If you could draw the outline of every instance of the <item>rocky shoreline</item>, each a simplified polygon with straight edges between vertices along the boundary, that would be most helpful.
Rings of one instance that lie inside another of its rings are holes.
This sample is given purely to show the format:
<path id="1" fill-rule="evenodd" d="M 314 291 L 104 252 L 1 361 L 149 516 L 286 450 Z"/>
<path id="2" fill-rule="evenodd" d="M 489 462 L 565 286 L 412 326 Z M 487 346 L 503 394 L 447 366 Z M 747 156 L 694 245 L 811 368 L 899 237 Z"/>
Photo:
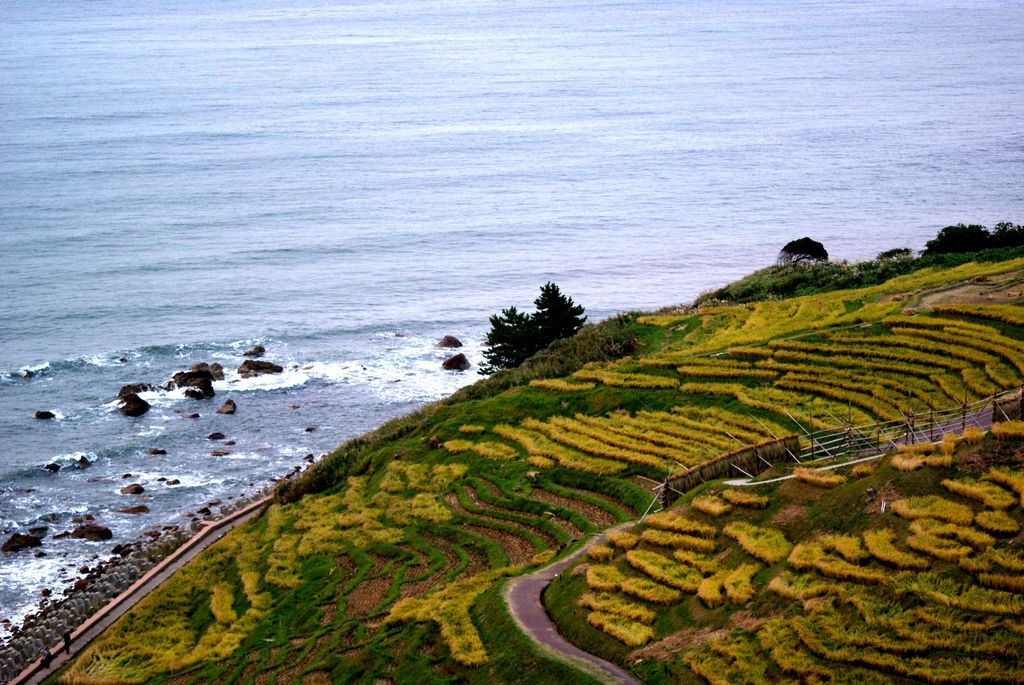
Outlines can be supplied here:
<path id="1" fill-rule="evenodd" d="M 102 607 L 122 593 L 163 559 L 170 555 L 196 535 L 207 522 L 218 521 L 272 494 L 274 486 L 234 498 L 213 508 L 205 507 L 186 525 L 172 525 L 145 532 L 132 542 L 116 546 L 111 556 L 89 568 L 80 569 L 85 573 L 57 599 L 44 592 L 37 611 L 26 616 L 21 626 L 11 628 L 9 638 L 0 641 L 0 681 L 6 682 L 12 679 L 40 655 L 42 651 L 60 642 L 63 635 L 72 632 Z M 293 477 L 302 467 L 297 468 L 281 480 Z"/>
<path id="2" fill-rule="evenodd" d="M 184 516 L 193 516 L 188 523 L 149 528 L 132 541 L 116 545 L 107 559 L 97 558 L 78 568 L 78 577 L 68 580 L 71 585 L 62 591 L 42 589 L 37 607 L 16 626 L 7 618 L 0 627 L 7 635 L 0 638 L 0 682 L 7 682 L 40 656 L 42 651 L 59 643 L 63 635 L 72 633 L 154 567 L 188 542 L 209 523 L 221 520 L 272 494 L 276 484 L 246 495 L 212 500 Z M 149 411 L 149 404 L 138 394 L 156 391 L 184 390 L 187 398 L 207 400 L 214 396 L 213 382 L 224 379 L 224 368 L 218 363 L 197 363 L 160 384 L 136 383 L 123 386 L 118 393 L 116 411 L 129 417 L 139 416 Z M 76 537 L 97 540 L 110 540 L 111 532 L 88 514 L 72 519 L 73 529 L 56 534 L 51 538 Z M 237 373 L 243 377 L 281 373 L 284 367 L 260 359 L 266 350 L 258 345 L 245 352 Z M 41 547 L 47 532 L 44 527 L 11 534 L 3 552 L 14 554 L 29 554 Z M 441 369 L 463 371 L 471 365 L 465 355 L 457 353 L 443 361 Z M 441 350 L 462 347 L 462 342 L 453 336 L 446 336 L 434 344 Z M 317 459 L 311 454 L 278 482 L 293 477 Z M 216 413 L 234 415 L 238 406 L 234 399 L 226 399 Z M 130 484 L 120 489 L 123 495 L 134 495 L 143 492 L 142 485 Z M 54 418 L 53 412 L 39 410 L 33 418 L 44 421 Z M 84 456 L 74 467 L 84 469 L 93 465 Z M 124 513 L 139 513 L 146 506 L 117 509 Z M 61 466 L 56 463 L 43 467 L 55 473 Z M 150 448 L 148 454 L 167 454 L 159 448 Z M 213 432 L 208 439 L 222 439 L 222 434 Z"/>

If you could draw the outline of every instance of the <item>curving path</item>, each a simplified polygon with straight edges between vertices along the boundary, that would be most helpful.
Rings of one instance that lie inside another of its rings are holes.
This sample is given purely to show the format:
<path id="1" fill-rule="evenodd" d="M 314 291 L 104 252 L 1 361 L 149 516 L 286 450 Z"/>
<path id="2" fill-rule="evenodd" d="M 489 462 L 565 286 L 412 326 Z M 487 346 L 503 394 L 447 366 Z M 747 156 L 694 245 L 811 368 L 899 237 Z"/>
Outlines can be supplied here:
<path id="1" fill-rule="evenodd" d="M 511 579 L 504 588 L 503 596 L 513 619 L 522 632 L 534 642 L 546 655 L 565 663 L 608 685 L 641 685 L 640 681 L 618 666 L 574 646 L 562 637 L 548 615 L 541 601 L 543 592 L 550 582 L 587 551 L 590 546 L 604 542 L 607 533 L 633 526 L 636 522 L 630 521 L 605 531 L 564 559 L 534 572 Z"/>
<path id="2" fill-rule="evenodd" d="M 267 496 L 219 520 L 203 522 L 198 532 L 180 547 L 143 575 L 125 591 L 112 600 L 76 629 L 71 634 L 70 654 L 66 654 L 62 644 L 50 646 L 53 658 L 49 668 L 44 668 L 40 660 L 32 661 L 9 685 L 35 685 L 44 681 L 48 676 L 77 655 L 97 636 L 167 579 L 208 547 L 220 539 L 232 529 L 258 516 L 273 497 Z"/>

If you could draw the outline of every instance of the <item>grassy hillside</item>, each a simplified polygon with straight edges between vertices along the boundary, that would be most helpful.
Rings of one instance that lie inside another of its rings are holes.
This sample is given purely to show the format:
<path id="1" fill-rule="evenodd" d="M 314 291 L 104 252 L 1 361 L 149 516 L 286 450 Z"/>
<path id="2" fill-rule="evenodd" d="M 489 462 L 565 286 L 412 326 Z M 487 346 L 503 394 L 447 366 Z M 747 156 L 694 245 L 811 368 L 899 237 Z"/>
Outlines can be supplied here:
<path id="1" fill-rule="evenodd" d="M 916 272 L 870 288 L 732 307 L 710 307 L 619 318 L 593 327 L 518 371 L 503 373 L 342 447 L 284 490 L 265 516 L 231 533 L 107 631 L 59 677 L 64 683 L 349 682 L 587 682 L 584 678 L 541 656 L 514 628 L 497 591 L 504 578 L 545 564 L 595 531 L 635 518 L 652 503 L 652 486 L 672 474 L 743 446 L 851 420 L 858 424 L 957 405 L 1020 384 L 1024 378 L 1024 307 L 1019 306 L 1024 259 Z M 781 609 L 802 601 L 764 588 L 783 570 L 793 574 L 790 585 L 825 607 L 831 595 L 819 593 L 810 567 L 744 557 L 715 518 L 684 534 L 666 524 L 629 551 L 607 547 L 604 584 L 592 587 L 589 611 L 575 609 L 591 573 L 570 577 L 548 593 L 567 635 L 655 681 L 672 678 L 700 657 L 771 666 L 764 653 L 774 644 L 750 626 L 718 651 L 658 649 L 636 666 L 627 647 L 706 627 L 722 629 L 737 615 L 724 609 L 746 601 Z M 769 495 L 767 508 L 755 515 L 727 514 L 725 520 L 777 526 L 787 542 L 815 545 L 800 561 L 832 547 L 803 536 L 819 531 L 858 532 L 868 524 L 865 514 L 850 524 L 827 523 L 852 509 L 812 506 L 817 489 L 803 483 L 776 488 L 797 490 L 791 505 Z M 978 558 L 990 568 L 973 574 L 946 560 L 930 567 L 927 584 L 952 597 L 951 568 L 988 600 L 1008 588 L 982 586 L 981 574 L 1007 576 L 1006 557 Z M 807 616 L 827 627 L 853 616 L 842 597 L 828 610 Z M 756 630 L 774 629 L 790 647 L 804 624 L 763 623 Z M 694 540 L 690 554 L 666 556 L 665 541 Z M 701 609 L 694 596 L 708 576 L 716 579 L 705 593 L 717 607 Z M 832 492 L 860 502 L 861 479 Z M 803 506 L 783 527 L 776 518 L 785 506 Z M 955 534 L 928 528 L 919 535 L 946 541 Z M 923 467 L 906 477 L 924 482 L 936 467 Z M 894 596 L 906 604 L 920 584 Z M 674 579 L 676 586 L 657 584 L 655 577 Z M 805 632 L 825 635 L 815 622 Z M 629 604 L 628 619 L 615 608 Z M 635 591 L 620 597 L 624 582 Z"/>
<path id="2" fill-rule="evenodd" d="M 1024 554 L 1020 545 L 1024 488 L 1024 423 L 1016 423 L 1014 436 L 984 438 L 978 429 L 924 453 L 908 449 L 891 458 L 828 472 L 835 480 L 822 482 L 793 479 L 741 490 L 712 483 L 689 494 L 676 508 L 648 517 L 644 524 L 612 537 L 612 544 L 592 548 L 589 559 L 555 581 L 544 597 L 563 634 L 583 648 L 621 662 L 648 683 L 759 682 L 797 678 L 817 682 L 914 682 L 951 683 L 1024 681 Z"/>

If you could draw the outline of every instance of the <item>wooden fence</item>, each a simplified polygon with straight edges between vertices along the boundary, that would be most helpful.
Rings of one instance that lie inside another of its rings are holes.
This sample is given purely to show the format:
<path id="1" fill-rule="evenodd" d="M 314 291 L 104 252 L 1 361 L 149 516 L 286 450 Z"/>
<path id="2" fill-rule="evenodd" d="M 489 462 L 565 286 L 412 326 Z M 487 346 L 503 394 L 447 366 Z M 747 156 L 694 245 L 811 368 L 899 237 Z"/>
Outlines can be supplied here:
<path id="1" fill-rule="evenodd" d="M 1024 413 L 1024 386 L 1018 390 L 1009 390 L 972 403 L 965 402 L 946 410 L 917 413 L 905 413 L 903 420 L 882 422 L 861 426 L 847 425 L 835 428 L 792 435 L 748 446 L 723 454 L 668 478 L 654 489 L 659 495 L 661 506 L 666 507 L 690 490 L 709 480 L 730 477 L 754 477 L 780 463 L 791 462 L 795 464 L 841 457 L 855 457 L 892 451 L 904 444 L 940 441 L 944 435 L 951 433 L 960 434 L 970 426 L 988 430 L 995 423 L 1020 420 Z"/>

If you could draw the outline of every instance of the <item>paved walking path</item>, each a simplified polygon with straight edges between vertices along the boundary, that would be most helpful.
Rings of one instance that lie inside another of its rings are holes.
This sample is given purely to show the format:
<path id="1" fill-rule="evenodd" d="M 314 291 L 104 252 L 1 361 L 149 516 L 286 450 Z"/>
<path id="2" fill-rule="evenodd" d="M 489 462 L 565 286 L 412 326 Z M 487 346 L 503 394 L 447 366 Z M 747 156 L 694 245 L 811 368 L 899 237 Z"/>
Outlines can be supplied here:
<path id="1" fill-rule="evenodd" d="M 272 497 L 268 496 L 249 505 L 219 520 L 203 522 L 199 531 L 184 544 L 138 579 L 134 584 L 106 605 L 73 632 L 71 636 L 70 654 L 65 654 L 63 644 L 52 645 L 50 651 L 54 656 L 48 669 L 43 667 L 40 659 L 28 665 L 9 685 L 35 685 L 42 682 L 53 672 L 72 659 L 103 631 L 168 578 L 232 529 L 258 516 Z"/>
<path id="2" fill-rule="evenodd" d="M 572 645 L 562 637 L 548 615 L 541 601 L 542 593 L 549 583 L 588 550 L 590 546 L 604 542 L 607 538 L 607 533 L 633 526 L 637 522 L 631 521 L 608 530 L 593 539 L 571 555 L 560 561 L 532 573 L 510 579 L 504 590 L 504 599 L 517 626 L 547 655 L 580 670 L 607 685 L 641 685 L 641 683 L 620 667 Z"/>

